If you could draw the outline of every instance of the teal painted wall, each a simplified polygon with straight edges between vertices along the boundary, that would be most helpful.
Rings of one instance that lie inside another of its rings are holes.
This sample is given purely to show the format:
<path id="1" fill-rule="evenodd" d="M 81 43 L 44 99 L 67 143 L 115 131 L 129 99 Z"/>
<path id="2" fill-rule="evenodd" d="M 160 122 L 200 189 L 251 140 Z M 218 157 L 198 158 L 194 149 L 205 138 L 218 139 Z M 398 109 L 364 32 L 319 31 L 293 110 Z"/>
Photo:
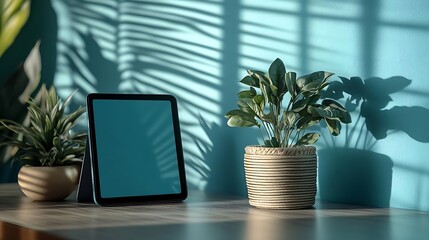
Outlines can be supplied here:
<path id="1" fill-rule="evenodd" d="M 429 210 L 429 162 L 427 158 L 429 137 L 429 83 L 426 78 L 429 74 L 429 14 L 429 2 L 424 0 L 288 0 L 281 0 L 141 1 L 124 1 L 116 0 L 98 1 L 73 0 L 69 1 L 51 1 L 57 17 L 58 32 L 55 57 L 56 65 L 54 84 L 64 96 L 76 88 L 80 89 L 74 104 L 83 104 L 85 95 L 94 91 L 160 93 L 171 93 L 178 97 L 189 183 L 191 187 L 209 191 L 244 195 L 246 191 L 242 163 L 243 147 L 258 142 L 256 129 L 232 129 L 225 126 L 224 112 L 235 107 L 236 92 L 242 87 L 238 83 L 247 68 L 265 70 L 276 57 L 283 59 L 288 69 L 303 74 L 318 70 L 335 71 L 338 83 L 327 93 L 343 102 L 352 113 L 353 123 L 344 129 L 337 139 L 331 139 L 323 128 L 326 138 L 318 142 L 319 156 L 319 198 L 336 201 L 373 206 L 386 206 L 424 210 Z"/>

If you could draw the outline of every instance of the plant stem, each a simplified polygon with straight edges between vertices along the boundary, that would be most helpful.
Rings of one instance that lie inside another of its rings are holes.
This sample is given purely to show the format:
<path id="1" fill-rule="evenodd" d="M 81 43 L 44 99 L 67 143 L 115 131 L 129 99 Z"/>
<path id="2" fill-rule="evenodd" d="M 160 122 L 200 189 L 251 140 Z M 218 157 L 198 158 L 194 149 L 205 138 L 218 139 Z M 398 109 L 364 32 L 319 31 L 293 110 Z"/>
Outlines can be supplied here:
<path id="1" fill-rule="evenodd" d="M 298 129 L 296 132 L 296 133 L 293 139 L 292 140 L 291 145 L 295 143 L 295 146 L 298 138 L 299 140 L 299 135 L 301 131 L 301 130 Z"/>
<path id="2" fill-rule="evenodd" d="M 262 138 L 262 140 L 265 144 L 265 139 L 262 131 L 260 125 L 258 128 Z"/>
<path id="3" fill-rule="evenodd" d="M 263 123 L 264 128 L 267 133 L 268 138 L 270 141 L 271 137 L 271 133 L 270 135 L 269 129 L 267 125 L 268 125 L 265 121 L 261 122 Z"/>

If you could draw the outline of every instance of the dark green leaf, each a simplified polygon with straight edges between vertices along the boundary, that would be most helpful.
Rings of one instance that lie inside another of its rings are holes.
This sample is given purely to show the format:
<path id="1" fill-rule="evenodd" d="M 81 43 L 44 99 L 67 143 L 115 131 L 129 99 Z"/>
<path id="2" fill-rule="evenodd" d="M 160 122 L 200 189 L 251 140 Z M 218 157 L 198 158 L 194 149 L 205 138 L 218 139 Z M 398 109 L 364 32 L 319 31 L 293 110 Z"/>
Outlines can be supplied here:
<path id="1" fill-rule="evenodd" d="M 286 70 L 283 61 L 278 58 L 274 60 L 274 62 L 270 65 L 269 70 L 269 76 L 276 88 L 280 90 L 280 93 L 284 90 L 285 86 L 285 78 Z M 275 95 L 278 96 L 276 91 Z"/>
<path id="2" fill-rule="evenodd" d="M 307 133 L 301 139 L 300 138 L 296 144 L 298 146 L 314 144 L 319 139 L 320 135 L 321 134 L 315 133 Z"/>
<path id="3" fill-rule="evenodd" d="M 322 101 L 322 105 L 327 106 L 334 112 L 335 112 L 335 117 L 339 119 L 341 122 L 346 123 L 351 123 L 351 117 L 350 115 L 344 107 L 339 103 L 333 100 L 329 99 L 324 99 L 326 100 Z"/>
<path id="4" fill-rule="evenodd" d="M 329 130 L 331 134 L 335 136 L 339 135 L 341 130 L 341 126 L 340 121 L 333 119 L 324 118 L 327 124 Z"/>
<path id="5" fill-rule="evenodd" d="M 323 89 L 329 85 L 330 85 L 330 82 L 323 82 L 319 87 L 319 91 Z"/>
<path id="6" fill-rule="evenodd" d="M 299 100 L 292 104 L 292 108 L 291 110 L 295 112 L 299 112 L 306 108 L 308 104 L 309 98 L 303 98 Z"/>
<path id="7" fill-rule="evenodd" d="M 342 105 L 334 100 L 330 99 L 326 99 L 322 101 L 322 105 L 326 106 L 330 106 L 330 107 L 338 109 L 345 112 L 347 111 Z"/>
<path id="8" fill-rule="evenodd" d="M 340 121 L 344 123 L 350 123 L 351 121 L 351 117 L 349 113 L 345 111 L 339 109 L 335 107 L 322 105 L 317 107 L 310 106 L 308 109 L 312 116 L 319 116 L 321 117 Z"/>
<path id="9" fill-rule="evenodd" d="M 306 116 L 301 117 L 297 123 L 297 128 L 300 129 L 305 129 L 314 125 L 320 122 L 321 118 L 322 117 L 315 117 L 308 115 Z"/>
<path id="10" fill-rule="evenodd" d="M 297 74 L 294 72 L 288 72 L 286 75 L 286 83 L 287 89 L 292 97 L 293 98 L 297 97 L 296 96 L 296 92 L 295 88 L 296 84 L 296 78 Z"/>
<path id="11" fill-rule="evenodd" d="M 273 61 L 269 68 L 269 76 L 275 85 L 277 85 L 281 78 L 282 79 L 283 79 L 286 72 L 285 67 L 283 61 L 278 58 Z"/>
<path id="12" fill-rule="evenodd" d="M 256 87 L 260 88 L 259 87 L 259 81 L 256 79 L 250 76 L 245 76 L 240 82 L 249 86 Z"/>
<path id="13" fill-rule="evenodd" d="M 272 84 L 271 79 L 268 78 L 265 73 L 260 71 L 254 70 L 247 70 L 248 73 L 250 77 L 251 77 L 256 81 L 258 85 L 253 87 L 261 87 L 259 86 L 263 83 L 268 85 L 271 84 Z"/>
<path id="14" fill-rule="evenodd" d="M 310 96 L 307 104 L 308 106 L 311 105 L 315 104 L 320 98 L 322 96 L 319 94 L 315 94 Z"/>

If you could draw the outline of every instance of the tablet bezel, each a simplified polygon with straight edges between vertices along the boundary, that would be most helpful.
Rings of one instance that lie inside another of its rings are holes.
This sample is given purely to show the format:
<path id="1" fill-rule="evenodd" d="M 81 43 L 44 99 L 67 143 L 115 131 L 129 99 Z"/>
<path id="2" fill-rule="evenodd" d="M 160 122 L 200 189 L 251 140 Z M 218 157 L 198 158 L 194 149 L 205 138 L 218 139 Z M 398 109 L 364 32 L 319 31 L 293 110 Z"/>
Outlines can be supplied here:
<path id="1" fill-rule="evenodd" d="M 186 178 L 181 137 L 177 105 L 177 100 L 172 95 L 138 94 L 118 94 L 96 93 L 92 93 L 87 96 L 88 128 L 88 142 L 90 146 L 91 167 L 94 202 L 99 205 L 106 206 L 110 205 L 133 204 L 153 202 L 163 202 L 182 201 L 186 199 L 187 195 L 187 189 Z M 154 101 L 166 101 L 170 102 L 172 114 L 174 135 L 175 137 L 177 159 L 180 183 L 180 193 L 156 195 L 128 196 L 120 197 L 104 198 L 101 194 L 96 140 L 95 134 L 96 128 L 94 120 L 94 111 L 93 104 L 94 100 L 119 100 L 117 101 L 128 100 L 143 101 L 147 100 Z"/>

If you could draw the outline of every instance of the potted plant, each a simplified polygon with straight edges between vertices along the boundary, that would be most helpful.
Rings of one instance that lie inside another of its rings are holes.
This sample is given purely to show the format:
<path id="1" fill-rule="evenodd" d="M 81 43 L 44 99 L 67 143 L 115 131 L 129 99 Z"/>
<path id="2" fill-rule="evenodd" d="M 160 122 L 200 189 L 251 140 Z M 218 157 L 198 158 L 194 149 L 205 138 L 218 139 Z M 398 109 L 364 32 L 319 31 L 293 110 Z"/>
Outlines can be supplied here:
<path id="1" fill-rule="evenodd" d="M 264 144 L 256 146 L 249 146 L 245 147 L 244 163 L 249 200 L 250 205 L 261 208 L 292 209 L 307 208 L 314 205 L 316 192 L 317 159 L 315 146 L 307 146 L 314 144 L 320 136 L 318 132 L 309 131 L 312 126 L 324 121 L 333 136 L 340 135 L 341 123 L 351 123 L 351 116 L 342 105 L 331 99 L 325 99 L 319 103 L 322 90 L 329 85 L 328 79 L 333 73 L 319 71 L 300 77 L 294 72 L 287 72 L 284 64 L 280 59 L 276 59 L 269 68 L 268 73 L 251 70 L 247 71 L 248 75 L 243 78 L 240 82 L 251 87 L 238 93 L 238 109 L 230 111 L 225 114 L 228 126 L 233 127 L 258 127 Z M 288 96 L 288 101 L 284 102 L 286 96 Z"/>
<path id="2" fill-rule="evenodd" d="M 86 140 L 86 133 L 71 133 L 71 129 L 75 125 L 76 121 L 85 111 L 84 107 L 79 107 L 76 111 L 66 114 L 65 111 L 75 90 L 63 103 L 52 86 L 48 91 L 43 84 L 38 95 L 35 99 L 28 99 L 27 104 L 28 114 L 26 122 L 22 124 L 10 120 L 0 119 L 0 127 L 14 132 L 16 136 L 12 137 L 8 135 L 3 136 L 6 140 L 0 144 L 1 145 L 14 146 L 16 151 L 13 156 L 13 160 L 21 161 L 23 164 L 18 174 L 18 183 L 25 195 L 34 200 L 61 200 L 67 197 L 76 187 L 80 170 L 80 165 L 84 153 Z"/>

